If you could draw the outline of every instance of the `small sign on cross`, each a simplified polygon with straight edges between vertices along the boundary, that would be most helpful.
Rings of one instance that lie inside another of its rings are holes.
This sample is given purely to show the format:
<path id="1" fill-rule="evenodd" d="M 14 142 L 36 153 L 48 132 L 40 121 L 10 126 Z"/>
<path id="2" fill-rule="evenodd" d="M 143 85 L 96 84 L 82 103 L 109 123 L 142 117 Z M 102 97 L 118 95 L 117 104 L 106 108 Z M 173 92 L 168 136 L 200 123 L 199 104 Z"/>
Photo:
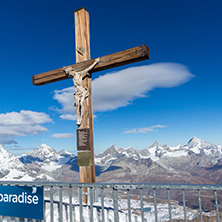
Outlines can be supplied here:
<path id="1" fill-rule="evenodd" d="M 77 149 L 78 151 L 83 150 L 91 150 L 90 147 L 90 129 L 88 128 L 84 128 L 86 129 L 77 129 Z"/>

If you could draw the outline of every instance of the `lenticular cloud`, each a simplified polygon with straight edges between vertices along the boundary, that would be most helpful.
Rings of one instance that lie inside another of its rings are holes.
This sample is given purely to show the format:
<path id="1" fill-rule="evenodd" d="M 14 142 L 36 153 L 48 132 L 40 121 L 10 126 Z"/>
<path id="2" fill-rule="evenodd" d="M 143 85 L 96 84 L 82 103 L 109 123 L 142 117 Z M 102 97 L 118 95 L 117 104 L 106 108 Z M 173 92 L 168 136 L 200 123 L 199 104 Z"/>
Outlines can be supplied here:
<path id="1" fill-rule="evenodd" d="M 98 78 L 93 81 L 93 91 L 94 111 L 104 111 L 113 110 L 123 106 L 126 106 L 131 103 L 135 99 L 147 96 L 147 93 L 155 88 L 168 88 L 178 86 L 190 80 L 193 76 L 189 71 L 187 67 L 179 64 L 171 63 L 158 63 L 150 65 L 130 68 L 122 70 L 118 72 L 107 74 Z"/>
<path id="2" fill-rule="evenodd" d="M 190 73 L 187 67 L 183 65 L 174 63 L 158 63 L 145 66 L 134 67 L 111 73 L 101 76 L 92 82 L 93 86 L 93 108 L 94 112 L 99 112 L 113 110 L 125 106 L 129 105 L 135 99 L 147 96 L 148 92 L 156 88 L 166 88 L 175 87 L 189 81 L 194 75 Z M 62 109 L 58 110 L 63 113 L 62 117 L 64 119 L 67 114 L 75 114 L 75 109 L 73 106 L 73 97 L 74 87 L 70 87 L 62 90 L 56 90 L 54 95 L 54 99 L 58 101 L 62 105 Z"/>

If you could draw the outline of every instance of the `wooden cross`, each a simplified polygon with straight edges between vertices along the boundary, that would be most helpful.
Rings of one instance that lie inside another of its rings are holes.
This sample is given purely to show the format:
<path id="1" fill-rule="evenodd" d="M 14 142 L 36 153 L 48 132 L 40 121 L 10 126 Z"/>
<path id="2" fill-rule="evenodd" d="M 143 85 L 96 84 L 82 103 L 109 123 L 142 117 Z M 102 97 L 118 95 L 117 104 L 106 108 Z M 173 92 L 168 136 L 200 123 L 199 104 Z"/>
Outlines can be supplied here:
<path id="1" fill-rule="evenodd" d="M 75 32 L 76 54 L 76 64 L 69 66 L 78 72 L 85 69 L 94 63 L 95 59 L 91 60 L 90 55 L 90 43 L 89 20 L 89 15 L 88 11 L 83 8 L 77 9 L 74 14 L 75 16 Z M 90 129 L 90 147 L 92 158 L 92 166 L 80 166 L 80 182 L 87 183 L 96 183 L 95 170 L 94 158 L 93 135 L 93 118 L 92 99 L 91 76 L 85 75 L 83 77 L 83 87 L 87 87 L 89 91 L 89 96 L 84 102 L 84 110 L 83 121 L 79 128 L 80 129 Z M 94 72 L 105 70 L 111 68 L 120 66 L 144 60 L 150 58 L 149 53 L 149 49 L 145 44 L 140 46 L 123 51 L 101 57 L 100 57 L 99 61 L 90 72 L 90 74 Z M 64 72 L 63 67 L 55 70 L 32 76 L 32 80 L 33 84 L 38 86 L 66 79 L 71 77 Z"/>

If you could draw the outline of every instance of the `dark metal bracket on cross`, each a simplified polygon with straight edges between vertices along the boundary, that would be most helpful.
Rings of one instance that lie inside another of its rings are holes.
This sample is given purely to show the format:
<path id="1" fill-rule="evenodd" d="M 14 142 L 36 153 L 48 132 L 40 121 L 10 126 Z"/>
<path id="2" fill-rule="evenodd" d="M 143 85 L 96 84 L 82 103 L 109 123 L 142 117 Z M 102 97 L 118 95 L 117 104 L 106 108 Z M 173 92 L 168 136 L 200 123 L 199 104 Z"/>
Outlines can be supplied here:
<path id="1" fill-rule="evenodd" d="M 91 60 L 90 55 L 90 43 L 89 20 L 89 15 L 88 11 L 83 8 L 77 9 L 74 14 L 75 16 L 75 32 L 76 54 L 76 64 L 69 66 L 70 67 L 77 72 L 86 69 L 95 62 L 95 59 Z M 87 183 L 96 182 L 95 171 L 94 157 L 93 136 L 93 119 L 92 98 L 91 75 L 84 75 L 82 83 L 83 87 L 87 87 L 89 91 L 88 98 L 84 102 L 84 108 L 83 122 L 78 129 L 90 129 L 90 147 L 92 158 L 92 166 L 80 166 L 80 182 Z M 90 74 L 96 72 L 132 63 L 148 59 L 150 58 L 149 53 L 149 49 L 146 45 L 142 45 L 137 47 L 122 51 L 112 54 L 100 57 L 98 63 L 91 69 Z M 64 72 L 63 68 L 58 69 L 32 76 L 32 83 L 38 86 L 58 81 L 65 79 L 72 78 Z"/>

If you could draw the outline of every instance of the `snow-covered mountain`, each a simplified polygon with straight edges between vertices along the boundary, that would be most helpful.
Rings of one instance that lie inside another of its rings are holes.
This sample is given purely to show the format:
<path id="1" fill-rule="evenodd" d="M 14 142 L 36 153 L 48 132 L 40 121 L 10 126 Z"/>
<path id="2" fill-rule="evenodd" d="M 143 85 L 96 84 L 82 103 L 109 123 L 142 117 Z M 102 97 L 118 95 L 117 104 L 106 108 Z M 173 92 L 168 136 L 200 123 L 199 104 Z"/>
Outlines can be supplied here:
<path id="1" fill-rule="evenodd" d="M 156 142 L 143 150 L 138 151 L 132 148 L 118 148 L 113 145 L 104 152 L 96 156 L 95 161 L 97 165 L 97 173 L 98 177 L 97 181 L 102 182 L 108 181 L 117 182 L 142 182 L 165 183 L 163 182 L 172 183 L 222 183 L 222 172 L 218 171 L 222 168 L 222 151 L 221 146 L 217 146 L 215 145 L 197 138 L 198 137 L 194 137 L 185 145 L 180 144 L 177 146 L 162 145 Z"/>
<path id="2" fill-rule="evenodd" d="M 33 151 L 24 154 L 19 157 L 15 157 L 14 155 L 9 152 L 0 144 L 0 180 L 9 180 L 32 181 L 52 181 L 57 180 L 56 176 L 56 173 L 51 173 L 61 168 L 74 157 L 74 155 L 64 150 L 57 152 L 52 148 L 44 144 L 40 146 Z"/>
<path id="3" fill-rule="evenodd" d="M 36 149 L 30 152 L 28 152 L 24 154 L 19 157 L 21 161 L 25 164 L 30 164 L 34 162 L 34 161 L 43 162 L 48 159 L 51 160 L 56 160 L 59 156 L 59 155 L 56 151 L 56 150 L 51 147 L 46 145 L 47 144 L 42 144 Z"/>
<path id="4" fill-rule="evenodd" d="M 43 144 L 31 152 L 26 153 L 20 156 L 19 158 L 23 163 L 29 165 L 30 163 L 34 167 L 40 168 L 46 171 L 50 172 L 55 170 L 61 167 L 69 161 L 74 155 L 64 150 L 59 151 L 61 152 L 56 152 L 56 150 L 49 146 L 45 144 Z"/>
<path id="5" fill-rule="evenodd" d="M 186 183 L 221 183 L 222 181 L 218 175 L 222 174 L 222 146 L 218 146 L 194 137 L 185 145 L 180 144 L 177 146 L 162 145 L 157 142 L 142 150 L 137 150 L 130 147 L 126 148 L 118 148 L 113 145 L 102 153 L 95 156 L 97 181 L 102 182 L 163 182 Z M 0 145 L 0 178 L 5 179 L 12 179 L 17 178 L 25 180 L 51 180 L 63 181 L 78 182 L 78 162 L 76 156 L 63 150 L 59 152 L 45 144 L 43 144 L 31 152 L 26 153 L 16 158 Z"/>
<path id="6" fill-rule="evenodd" d="M 1 143 L 0 146 L 0 180 L 34 180 L 32 173 L 19 159 L 2 147 Z"/>
<path id="7" fill-rule="evenodd" d="M 188 143 L 186 147 L 184 147 L 192 151 L 197 154 L 200 154 L 209 156 L 216 157 L 216 158 L 221 156 L 222 154 L 222 148 L 221 146 L 217 146 L 208 142 L 206 142 L 202 140 L 197 138 L 198 137 L 193 137 Z"/>
<path id="8" fill-rule="evenodd" d="M 112 162 L 119 158 L 125 156 L 130 158 L 134 158 L 136 160 L 141 159 L 145 159 L 149 158 L 153 161 L 157 162 L 162 159 L 167 157 L 171 158 L 175 158 L 188 156 L 192 154 L 192 153 L 198 155 L 211 157 L 213 159 L 222 158 L 222 148 L 221 146 L 217 146 L 208 142 L 206 142 L 196 137 L 194 137 L 187 143 L 189 144 L 185 145 L 179 144 L 179 145 L 174 147 L 174 146 L 161 145 L 156 141 L 155 143 L 148 147 L 143 150 L 139 151 L 129 147 L 127 148 L 118 148 L 113 145 L 104 152 L 101 154 L 96 155 L 96 156 L 95 160 L 97 164 L 103 164 Z"/>

